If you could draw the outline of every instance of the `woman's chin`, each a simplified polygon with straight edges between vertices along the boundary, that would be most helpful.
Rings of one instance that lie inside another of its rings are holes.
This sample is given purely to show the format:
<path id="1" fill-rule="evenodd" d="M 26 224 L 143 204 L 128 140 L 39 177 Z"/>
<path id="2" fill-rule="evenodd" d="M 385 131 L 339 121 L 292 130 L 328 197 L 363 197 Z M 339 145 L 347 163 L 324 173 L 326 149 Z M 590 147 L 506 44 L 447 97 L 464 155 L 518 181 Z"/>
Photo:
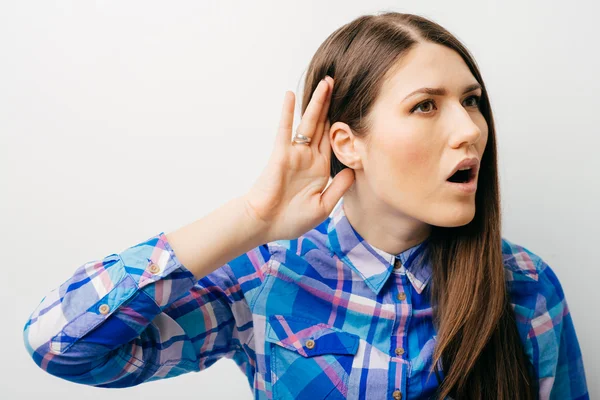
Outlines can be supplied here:
<path id="1" fill-rule="evenodd" d="M 430 224 L 441 227 L 447 227 L 447 228 L 463 226 L 469 224 L 475 216 L 475 205 L 460 204 L 446 209 L 439 209 L 432 215 Z"/>

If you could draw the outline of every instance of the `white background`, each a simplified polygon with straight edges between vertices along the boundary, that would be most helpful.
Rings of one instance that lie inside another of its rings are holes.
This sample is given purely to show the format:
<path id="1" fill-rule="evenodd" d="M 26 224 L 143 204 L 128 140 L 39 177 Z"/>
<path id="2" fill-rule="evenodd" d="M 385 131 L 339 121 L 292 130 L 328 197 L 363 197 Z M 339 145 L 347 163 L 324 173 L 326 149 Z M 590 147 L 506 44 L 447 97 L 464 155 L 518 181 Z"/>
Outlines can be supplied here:
<path id="1" fill-rule="evenodd" d="M 600 344 L 598 340 L 599 314 L 597 306 L 600 184 L 600 101 L 597 17 L 597 2 L 499 1 L 289 1 L 11 1 L 0 1 L 0 236 L 2 263 L 0 293 L 4 314 L 1 331 L 0 397 L 4 399 L 142 399 L 189 398 L 252 399 L 246 379 L 231 360 L 222 360 L 205 371 L 126 389 L 109 390 L 77 385 L 49 376 L 28 357 L 22 339 L 23 324 L 45 294 L 68 278 L 79 265 L 122 250 L 162 231 L 168 232 L 197 219 L 248 189 L 261 171 L 271 150 L 286 89 L 299 95 L 306 66 L 320 43 L 335 29 L 362 14 L 390 10 L 420 14 L 441 23 L 466 44 L 476 58 L 489 91 L 497 125 L 503 213 L 503 236 L 537 253 L 553 267 L 563 286 L 579 337 L 592 399 L 599 396 Z"/>

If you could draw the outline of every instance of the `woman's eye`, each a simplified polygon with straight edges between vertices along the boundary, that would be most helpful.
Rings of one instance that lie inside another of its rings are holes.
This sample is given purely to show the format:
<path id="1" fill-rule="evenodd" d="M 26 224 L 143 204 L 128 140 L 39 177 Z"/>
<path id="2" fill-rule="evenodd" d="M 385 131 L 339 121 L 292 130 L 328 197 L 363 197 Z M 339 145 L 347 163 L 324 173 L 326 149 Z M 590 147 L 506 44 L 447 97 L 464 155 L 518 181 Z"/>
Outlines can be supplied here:
<path id="1" fill-rule="evenodd" d="M 472 106 L 478 107 L 479 105 L 480 100 L 480 96 L 479 96 L 476 95 L 472 96 L 468 98 L 467 99 L 467 100 L 474 99 L 476 100 L 475 104 L 472 104 Z"/>
<path id="2" fill-rule="evenodd" d="M 425 113 L 429 113 L 430 112 L 429 108 L 431 107 L 425 107 L 425 109 L 423 109 L 423 106 L 429 104 L 435 106 L 435 104 L 432 99 L 429 99 L 425 101 L 421 103 L 420 103 L 414 107 L 411 111 L 412 114 L 415 110 L 420 109 Z"/>

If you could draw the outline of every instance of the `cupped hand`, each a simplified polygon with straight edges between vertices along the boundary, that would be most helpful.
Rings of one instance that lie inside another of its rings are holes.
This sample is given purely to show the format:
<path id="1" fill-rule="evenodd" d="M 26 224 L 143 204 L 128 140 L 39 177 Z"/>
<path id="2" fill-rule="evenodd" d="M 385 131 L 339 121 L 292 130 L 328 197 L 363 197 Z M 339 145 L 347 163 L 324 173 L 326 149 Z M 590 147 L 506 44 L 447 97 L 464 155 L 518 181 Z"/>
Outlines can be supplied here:
<path id="1" fill-rule="evenodd" d="M 244 197 L 248 213 L 258 224 L 262 224 L 269 240 L 293 239 L 312 229 L 325 220 L 343 195 L 354 182 L 354 170 L 346 168 L 337 174 L 328 186 L 330 170 L 330 159 L 331 149 L 329 136 L 330 122 L 327 117 L 334 80 L 328 76 L 318 84 L 302 117 L 297 132 L 312 139 L 309 144 L 293 143 L 292 136 L 295 96 L 293 92 L 286 91 L 278 130 L 274 147 L 266 167 L 254 184 Z"/>

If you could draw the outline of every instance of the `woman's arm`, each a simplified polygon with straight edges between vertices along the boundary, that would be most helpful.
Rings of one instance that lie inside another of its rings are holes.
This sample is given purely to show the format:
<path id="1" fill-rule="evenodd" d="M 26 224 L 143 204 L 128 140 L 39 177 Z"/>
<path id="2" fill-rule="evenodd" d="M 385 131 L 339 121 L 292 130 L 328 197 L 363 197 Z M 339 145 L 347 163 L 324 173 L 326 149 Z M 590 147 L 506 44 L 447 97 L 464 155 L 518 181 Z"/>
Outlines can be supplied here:
<path id="1" fill-rule="evenodd" d="M 23 336 L 26 348 L 35 363 L 50 374 L 77 383 L 103 387 L 127 387 L 151 380 L 167 378 L 208 367 L 221 357 L 230 357 L 243 348 L 246 332 L 237 331 L 238 325 L 247 328 L 246 313 L 239 317 L 232 312 L 248 307 L 236 277 L 227 261 L 236 266 L 236 273 L 244 275 L 245 291 L 260 285 L 263 276 L 261 270 L 268 260 L 266 246 L 248 247 L 262 240 L 259 230 L 253 230 L 250 221 L 245 219 L 237 201 L 233 201 L 177 233 L 172 237 L 186 261 L 182 262 L 165 234 L 161 233 L 122 252 L 80 266 L 69 279 L 44 297 L 25 323 Z M 196 272 L 197 276 L 185 267 L 186 263 Z M 254 232 L 253 237 L 247 240 L 245 235 Z M 195 251 L 194 242 L 201 251 Z"/>
<path id="2" fill-rule="evenodd" d="M 182 264 L 198 279 L 207 275 L 221 265 L 234 258 L 261 244 L 269 242 L 267 226 L 258 222 L 252 215 L 247 205 L 246 198 L 242 196 L 233 199 L 204 217 L 173 232 L 166 234 L 167 238 Z"/>

